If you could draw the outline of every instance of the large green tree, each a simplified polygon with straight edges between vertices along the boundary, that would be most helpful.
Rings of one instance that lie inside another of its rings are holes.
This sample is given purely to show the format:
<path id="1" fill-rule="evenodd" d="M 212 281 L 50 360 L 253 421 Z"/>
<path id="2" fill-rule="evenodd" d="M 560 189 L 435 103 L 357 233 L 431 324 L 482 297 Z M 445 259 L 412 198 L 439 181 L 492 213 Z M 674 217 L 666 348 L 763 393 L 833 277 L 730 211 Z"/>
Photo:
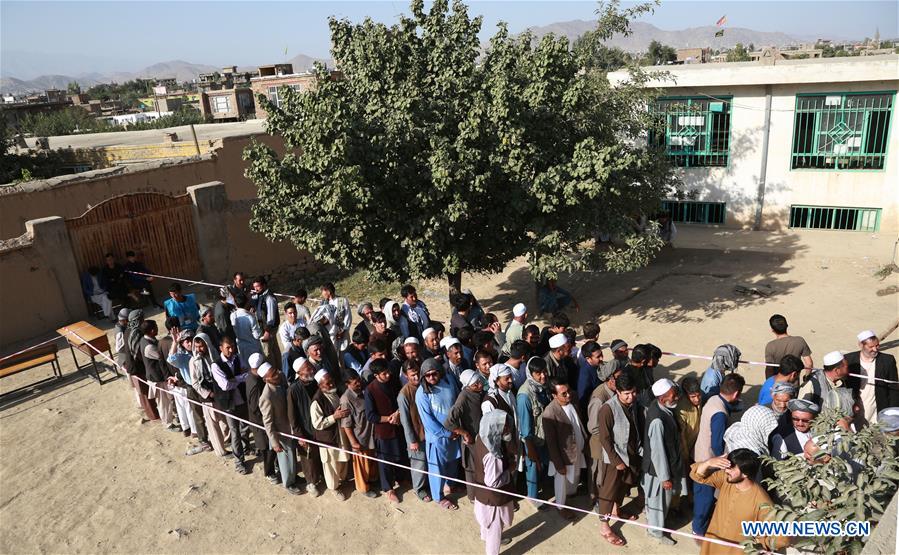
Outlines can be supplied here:
<path id="1" fill-rule="evenodd" d="M 652 235 L 631 235 L 631 214 L 654 212 L 672 182 L 664 157 L 640 143 L 649 91 L 643 87 L 646 76 L 613 88 L 603 73 L 586 70 L 582 55 L 570 50 L 567 39 L 549 35 L 537 40 L 527 34 L 512 37 L 502 23 L 483 51 L 478 37 L 482 18 L 470 18 L 462 1 L 436 0 L 427 13 L 421 0 L 412 0 L 410 12 L 391 27 L 367 19 L 359 24 L 332 18 L 330 24 L 333 57 L 341 74 L 335 79 L 319 66 L 317 86 L 305 93 L 282 89 L 284 101 L 277 108 L 261 95 L 258 100 L 268 112 L 267 131 L 283 138 L 288 151 L 282 156 L 258 142 L 246 149 L 247 175 L 258 185 L 258 199 L 253 208 L 252 228 L 275 240 L 288 240 L 322 260 L 348 269 L 365 268 L 374 278 L 400 280 L 447 277 L 451 291 L 459 289 L 462 272 L 498 272 L 514 257 L 526 255 L 535 279 L 555 278 L 560 272 L 597 267 L 625 270 L 647 262 L 659 245 Z M 599 232 L 611 232 L 625 239 L 624 245 L 598 254 L 589 241 Z M 601 20 L 627 30 L 614 2 L 604 8 Z"/>

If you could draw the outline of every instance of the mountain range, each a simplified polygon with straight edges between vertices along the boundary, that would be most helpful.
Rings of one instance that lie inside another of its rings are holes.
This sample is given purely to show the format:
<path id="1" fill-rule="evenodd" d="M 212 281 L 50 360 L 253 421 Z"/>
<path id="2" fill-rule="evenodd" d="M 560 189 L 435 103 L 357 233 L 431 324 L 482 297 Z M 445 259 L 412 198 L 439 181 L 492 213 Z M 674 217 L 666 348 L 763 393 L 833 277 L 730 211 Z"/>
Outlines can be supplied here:
<path id="1" fill-rule="evenodd" d="M 55 74 L 43 75 L 28 79 L 19 79 L 18 75 L 28 75 L 27 53 L 8 52 L 4 54 L 4 61 L 0 69 L 0 91 L 9 94 L 22 94 L 54 88 L 65 89 L 70 82 L 76 81 L 84 88 L 100 83 L 121 82 L 137 78 L 153 78 L 174 77 L 180 81 L 189 81 L 196 78 L 198 74 L 219 70 L 221 66 L 193 63 L 181 60 L 175 60 L 153 64 L 135 72 L 115 71 L 81 73 L 74 75 Z M 739 41 L 745 45 L 787 45 L 802 42 L 800 38 L 777 32 L 765 32 L 742 28 L 726 28 L 723 37 L 716 38 L 715 33 L 719 28 L 712 26 L 698 27 L 673 31 L 664 30 L 645 22 L 631 23 L 632 34 L 626 36 L 616 35 L 606 43 L 629 52 L 645 51 L 652 39 L 676 48 L 707 46 L 714 48 L 731 48 Z M 529 28 L 530 32 L 537 37 L 550 33 L 565 36 L 572 40 L 595 27 L 596 21 L 573 20 Z M 333 66 L 329 60 L 322 60 L 300 54 L 285 62 L 292 63 L 296 72 L 310 70 L 315 61 L 321 61 Z M 256 69 L 252 67 L 240 67 L 241 70 Z"/>

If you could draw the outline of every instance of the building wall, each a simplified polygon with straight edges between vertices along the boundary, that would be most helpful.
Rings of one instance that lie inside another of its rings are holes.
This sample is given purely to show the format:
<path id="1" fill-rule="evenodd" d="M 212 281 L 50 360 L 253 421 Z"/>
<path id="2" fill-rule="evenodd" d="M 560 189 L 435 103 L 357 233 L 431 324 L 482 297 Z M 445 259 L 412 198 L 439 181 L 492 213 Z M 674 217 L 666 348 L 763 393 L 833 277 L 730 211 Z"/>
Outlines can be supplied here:
<path id="1" fill-rule="evenodd" d="M 140 191 L 155 191 L 170 194 L 182 194 L 187 186 L 214 181 L 224 182 L 228 200 L 245 200 L 256 198 L 255 185 L 244 176 L 247 163 L 242 158 L 242 153 L 252 139 L 266 144 L 280 152 L 284 151 L 280 139 L 264 135 L 223 138 L 221 148 L 211 155 L 205 155 L 197 159 L 152 162 L 108 169 L 0 187 L 0 239 L 16 237 L 24 233 L 26 221 L 51 215 L 69 218 L 80 216 L 90 207 L 113 196 Z"/>
<path id="2" fill-rule="evenodd" d="M 316 77 L 312 74 L 296 74 L 287 76 L 273 77 L 267 77 L 253 78 L 251 81 L 251 88 L 255 99 L 260 95 L 268 97 L 268 91 L 270 87 L 279 87 L 287 85 L 300 85 L 302 90 L 306 90 L 313 85 Z M 260 102 L 256 102 L 256 118 L 265 118 L 267 114 Z"/>
<path id="3" fill-rule="evenodd" d="M 899 113 L 894 104 L 885 166 L 884 170 L 792 170 L 791 162 L 796 94 L 897 90 L 899 80 L 858 83 L 787 84 L 771 86 L 772 103 L 762 229 L 777 230 L 787 228 L 790 205 L 836 206 L 882 208 L 880 232 L 899 232 L 899 184 L 896 177 L 899 160 Z M 729 162 L 727 167 L 677 169 L 687 189 L 699 191 L 698 201 L 727 202 L 726 227 L 750 227 L 754 224 L 758 201 L 759 180 L 762 167 L 762 147 L 765 118 L 765 86 L 735 86 L 731 87 L 686 87 L 668 91 L 673 94 L 688 96 L 703 94 L 714 96 L 732 96 Z"/>
<path id="4" fill-rule="evenodd" d="M 665 82 L 664 94 L 672 96 L 732 96 L 729 160 L 727 167 L 677 169 L 686 187 L 699 192 L 697 200 L 727 203 L 726 227 L 753 227 L 758 204 L 765 117 L 765 96 L 768 89 L 772 98 L 766 181 L 761 227 L 767 231 L 788 228 L 790 205 L 800 205 L 881 208 L 880 233 L 899 232 L 899 127 L 899 96 L 894 96 L 885 166 L 883 170 L 792 170 L 791 161 L 796 95 L 804 93 L 835 93 L 889 91 L 899 91 L 899 81 L 896 77 L 897 55 L 878 59 L 797 60 L 768 65 L 745 63 L 664 67 L 674 78 Z M 620 72 L 609 75 L 612 82 L 621 82 L 627 75 Z"/>
<path id="5" fill-rule="evenodd" d="M 0 266 L 3 272 L 3 286 L 0 290 L 0 301 L 6 313 L 17 316 L 0 319 L 0 347 L 44 334 L 87 317 L 86 303 L 83 297 L 72 245 L 65 221 L 57 216 L 27 221 L 25 233 L 18 237 L 0 241 Z M 299 251 L 290 242 L 271 242 L 262 235 L 249 229 L 252 200 L 228 200 L 225 185 L 219 182 L 191 184 L 176 193 L 183 194 L 186 190 L 191 196 L 197 251 L 204 281 L 226 284 L 234 271 L 242 271 L 252 276 L 267 275 L 273 288 L 279 292 L 300 278 L 321 267 L 309 253 Z M 164 298 L 169 280 L 160 279 L 154 282 L 157 295 Z M 204 302 L 215 289 L 200 288 L 199 299 Z"/>

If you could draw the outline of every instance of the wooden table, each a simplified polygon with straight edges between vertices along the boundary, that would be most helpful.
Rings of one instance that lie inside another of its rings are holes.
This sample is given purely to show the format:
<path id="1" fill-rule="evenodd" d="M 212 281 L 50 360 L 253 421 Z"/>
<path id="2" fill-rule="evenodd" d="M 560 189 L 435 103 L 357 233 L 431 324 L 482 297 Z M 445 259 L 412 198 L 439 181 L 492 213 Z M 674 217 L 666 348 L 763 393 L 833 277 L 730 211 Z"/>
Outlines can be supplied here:
<path id="1" fill-rule="evenodd" d="M 107 333 L 85 321 L 81 321 L 61 328 L 56 331 L 68 341 L 76 368 L 80 371 L 84 371 L 92 365 L 95 373 L 95 379 L 102 385 L 97 364 L 95 358 L 99 352 L 108 351 L 111 360 L 112 356 L 111 348 Z M 75 355 L 74 348 L 90 357 L 91 365 L 80 366 Z M 119 377 L 117 366 L 113 364 L 113 369 L 117 377 Z"/>

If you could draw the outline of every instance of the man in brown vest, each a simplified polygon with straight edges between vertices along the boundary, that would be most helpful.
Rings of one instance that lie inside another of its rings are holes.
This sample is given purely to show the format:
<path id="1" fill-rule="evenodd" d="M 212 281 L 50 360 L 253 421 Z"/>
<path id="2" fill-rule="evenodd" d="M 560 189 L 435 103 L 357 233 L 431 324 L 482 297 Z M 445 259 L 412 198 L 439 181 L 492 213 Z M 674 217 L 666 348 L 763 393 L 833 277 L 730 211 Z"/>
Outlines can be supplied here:
<path id="1" fill-rule="evenodd" d="M 593 459 L 593 475 L 597 490 L 598 512 L 602 515 L 610 514 L 631 520 L 636 519 L 636 515 L 626 515 L 618 510 L 625 496 L 637 483 L 642 468 L 641 451 L 643 426 L 642 421 L 642 411 L 635 408 L 638 393 L 635 381 L 630 373 L 623 373 L 616 380 L 616 396 L 603 404 L 599 411 L 597 426 L 597 433 L 590 438 L 591 455 Z M 600 524 L 600 532 L 604 539 L 612 545 L 621 546 L 625 544 L 624 540 L 612 530 L 607 521 L 603 520 Z"/>
<path id="2" fill-rule="evenodd" d="M 351 448 L 348 439 L 341 431 L 338 425 L 339 421 L 349 415 L 349 410 L 339 407 L 339 400 L 336 387 L 330 375 L 327 370 L 321 369 L 315 375 L 315 379 L 319 385 L 319 389 L 314 395 L 310 408 L 311 420 L 314 431 L 314 440 L 323 443 L 340 447 L 343 451 L 321 447 L 319 449 L 326 484 L 328 489 L 332 491 L 338 500 L 342 501 L 347 498 L 339 489 L 347 474 L 347 463 L 350 459 L 348 452 Z"/>

